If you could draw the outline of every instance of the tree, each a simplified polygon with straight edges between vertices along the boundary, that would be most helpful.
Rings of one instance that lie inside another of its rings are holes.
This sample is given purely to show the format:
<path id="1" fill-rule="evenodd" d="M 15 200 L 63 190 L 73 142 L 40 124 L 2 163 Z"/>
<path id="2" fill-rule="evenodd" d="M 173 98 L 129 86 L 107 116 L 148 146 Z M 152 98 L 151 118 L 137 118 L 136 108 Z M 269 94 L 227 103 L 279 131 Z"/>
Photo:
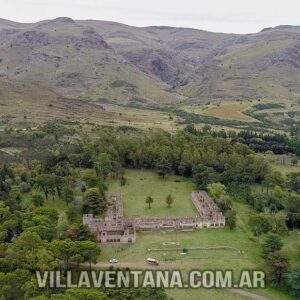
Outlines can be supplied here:
<path id="1" fill-rule="evenodd" d="M 67 271 L 69 268 L 69 262 L 71 257 L 75 254 L 74 251 L 74 242 L 68 239 L 64 240 L 55 240 L 51 242 L 50 247 L 50 248 L 55 255 L 55 257 L 56 257 L 62 261 L 65 268 Z"/>
<path id="2" fill-rule="evenodd" d="M 172 206 L 170 205 L 174 203 L 174 197 L 173 196 L 169 194 L 166 198 L 165 201 L 169 208 Z"/>
<path id="3" fill-rule="evenodd" d="M 104 292 L 109 296 L 110 299 L 119 300 L 131 299 L 156 300 L 168 300 L 169 298 L 163 288 L 119 288 L 117 289 L 108 289 Z"/>
<path id="4" fill-rule="evenodd" d="M 56 181 L 55 176 L 54 176 L 50 174 L 42 174 L 38 176 L 37 177 L 35 181 L 37 188 L 44 192 L 46 198 L 47 200 L 49 195 L 55 196 L 56 186 Z"/>
<path id="5" fill-rule="evenodd" d="M 112 161 L 111 166 L 112 164 L 111 171 L 111 176 L 114 178 L 118 178 L 119 176 L 123 177 L 124 173 L 124 170 L 123 170 L 120 162 L 118 161 Z"/>
<path id="6" fill-rule="evenodd" d="M 288 186 L 293 190 L 299 192 L 300 190 L 300 172 L 296 173 L 291 173 L 287 175 L 288 181 Z"/>
<path id="7" fill-rule="evenodd" d="M 266 237 L 264 242 L 262 246 L 263 252 L 263 257 L 265 258 L 271 253 L 282 250 L 283 244 L 283 243 L 279 235 L 271 233 L 269 233 Z"/>
<path id="8" fill-rule="evenodd" d="M 287 213 L 287 224 L 290 228 L 294 229 L 296 227 L 300 227 L 300 197 L 293 195 L 288 195 L 285 206 Z"/>
<path id="9" fill-rule="evenodd" d="M 217 183 L 213 183 L 208 185 L 207 188 L 209 193 L 212 198 L 216 200 L 220 198 L 221 195 L 225 195 L 226 193 L 226 186 L 218 182 Z"/>
<path id="10" fill-rule="evenodd" d="M 88 188 L 93 188 L 97 186 L 98 184 L 99 179 L 96 174 L 95 171 L 96 170 L 86 170 L 81 177 L 81 178 L 85 183 Z M 84 188 L 85 190 L 85 186 L 83 184 Z M 85 191 L 84 189 L 83 193 Z"/>
<path id="11" fill-rule="evenodd" d="M 98 245 L 97 243 L 89 241 L 84 241 L 80 242 L 75 242 L 75 246 L 79 247 L 79 253 L 83 256 L 85 260 L 89 262 L 90 270 L 91 272 L 91 264 L 97 262 L 97 259 L 101 252 L 101 250 Z"/>
<path id="12" fill-rule="evenodd" d="M 31 189 L 31 185 L 30 184 L 26 182 L 22 182 L 20 185 L 20 191 L 22 194 L 29 193 Z"/>
<path id="13" fill-rule="evenodd" d="M 218 202 L 217 203 L 219 207 L 221 212 L 224 214 L 226 214 L 226 212 L 231 210 L 232 208 L 232 199 L 228 196 L 221 195 L 219 198 Z"/>
<path id="14" fill-rule="evenodd" d="M 36 232 L 24 232 L 17 238 L 15 242 L 10 245 L 7 251 L 7 255 L 5 259 L 6 264 L 10 266 L 10 267 L 27 269 L 31 271 L 35 271 L 39 268 L 38 251 L 42 249 L 44 244 L 41 238 Z"/>
<path id="15" fill-rule="evenodd" d="M 33 196 L 32 194 L 32 201 L 34 205 L 38 207 L 39 206 L 43 206 L 44 203 L 44 199 L 42 195 L 38 194 L 34 194 Z"/>
<path id="16" fill-rule="evenodd" d="M 49 300 L 49 298 L 45 296 L 49 293 L 49 289 L 48 286 L 42 291 L 38 284 L 38 282 L 36 278 L 33 277 L 27 281 L 26 282 L 22 287 L 22 292 L 24 293 L 24 297 L 22 299 L 41 300 Z"/>
<path id="17" fill-rule="evenodd" d="M 16 236 L 20 233 L 21 227 L 21 219 L 15 214 L 11 212 L 10 211 L 9 207 L 4 207 L 5 205 L 4 203 L 0 201 L 0 242 L 8 242 L 10 241 Z"/>
<path id="18" fill-rule="evenodd" d="M 51 297 L 51 300 L 99 300 L 109 300 L 109 299 L 106 294 L 105 295 L 102 291 L 91 289 L 67 289 L 65 293 L 66 294 L 58 294 Z"/>
<path id="19" fill-rule="evenodd" d="M 55 227 L 57 223 L 52 221 L 48 216 L 40 214 L 36 210 L 31 213 L 31 214 L 26 216 L 23 221 L 23 228 L 24 232 L 28 231 L 37 233 L 42 239 L 50 241 L 55 237 L 56 233 L 56 227 Z"/>
<path id="20" fill-rule="evenodd" d="M 202 133 L 205 135 L 210 134 L 212 129 L 210 125 L 207 124 L 203 126 L 202 129 Z"/>
<path id="21" fill-rule="evenodd" d="M 91 188 L 86 191 L 84 196 L 84 200 L 89 209 L 94 215 L 104 210 L 106 205 L 105 200 L 101 195 L 98 188 Z"/>
<path id="22" fill-rule="evenodd" d="M 94 240 L 95 238 L 95 234 L 91 232 L 87 226 L 83 224 L 78 224 L 74 223 L 71 227 L 70 226 L 66 232 L 66 237 L 71 239 L 73 241 L 87 241 Z"/>
<path id="23" fill-rule="evenodd" d="M 145 202 L 148 204 L 150 210 L 151 206 L 151 205 L 154 201 L 152 197 L 149 196 L 147 197 Z"/>
<path id="24" fill-rule="evenodd" d="M 80 216 L 80 210 L 77 205 L 71 204 L 73 205 L 70 205 L 66 211 L 66 215 L 69 222 L 72 223 Z"/>
<path id="25" fill-rule="evenodd" d="M 271 253 L 267 256 L 266 261 L 266 265 L 269 277 L 270 282 L 275 286 L 280 287 L 284 286 L 286 282 L 287 275 L 290 269 L 290 260 L 288 256 L 285 252 L 280 251 L 276 251 L 276 252 Z"/>
<path id="26" fill-rule="evenodd" d="M 126 185 L 127 181 L 127 180 L 123 175 L 120 180 L 120 183 L 121 187 Z"/>
<path id="27" fill-rule="evenodd" d="M 283 192 L 281 187 L 277 185 L 274 187 L 274 196 L 279 198 L 283 196 Z"/>
<path id="28" fill-rule="evenodd" d="M 34 210 L 34 214 L 39 215 L 46 216 L 50 221 L 52 225 L 53 226 L 57 226 L 58 221 L 59 217 L 59 214 L 55 208 L 51 208 L 39 207 Z"/>
<path id="29" fill-rule="evenodd" d="M 225 215 L 226 219 L 226 224 L 229 226 L 230 230 L 234 230 L 232 229 L 236 228 L 237 215 L 235 210 L 231 209 L 232 210 L 227 210 Z"/>
<path id="30" fill-rule="evenodd" d="M 101 179 L 100 181 L 99 179 L 98 185 L 99 193 L 100 191 L 100 196 L 105 199 L 105 194 L 108 189 L 108 187 L 103 179 Z"/>
<path id="31" fill-rule="evenodd" d="M 290 290 L 292 295 L 298 300 L 300 299 L 300 267 L 298 267 L 291 271 L 292 272 L 288 274 L 287 280 L 288 286 Z"/>
<path id="32" fill-rule="evenodd" d="M 168 297 L 164 289 L 160 288 L 144 288 L 146 289 L 141 289 L 139 294 L 140 294 L 138 298 L 145 300 L 167 300 L 168 298 Z"/>
<path id="33" fill-rule="evenodd" d="M 284 208 L 282 198 L 280 197 L 275 196 L 275 194 L 271 195 L 268 195 L 262 198 L 261 197 L 262 203 L 260 204 L 262 212 L 263 211 L 267 211 L 273 213 L 275 213 L 283 209 Z M 277 196 L 279 191 L 277 191 Z"/>
<path id="34" fill-rule="evenodd" d="M 85 193 L 86 189 L 86 186 L 82 183 L 80 187 L 81 192 L 84 193 Z"/>
<path id="35" fill-rule="evenodd" d="M 212 168 L 206 166 L 202 164 L 197 164 L 199 165 L 194 166 L 192 170 L 193 176 L 193 178 L 199 189 L 204 189 L 208 186 L 207 185 L 212 183 L 218 181 L 219 177 L 217 172 Z"/>
<path id="36" fill-rule="evenodd" d="M 56 269 L 59 265 L 59 260 L 54 256 L 53 252 L 49 251 L 48 249 L 42 248 L 37 252 L 38 268 L 39 270 L 43 271 L 47 271 Z"/>
<path id="37" fill-rule="evenodd" d="M 160 158 L 156 165 L 158 171 L 158 175 L 162 176 L 164 179 L 166 175 L 171 173 L 171 165 L 168 159 L 166 158 Z"/>
<path id="38" fill-rule="evenodd" d="M 285 183 L 285 181 L 281 173 L 282 172 L 276 171 L 272 172 L 269 172 L 265 177 L 264 183 L 266 184 L 267 188 L 267 193 L 268 195 L 270 185 L 271 186 L 275 186 L 277 185 L 279 186 L 283 186 Z"/>
<path id="39" fill-rule="evenodd" d="M 263 214 L 254 214 L 249 217 L 249 225 L 251 229 L 255 236 L 257 236 L 257 237 L 259 241 L 259 237 L 261 234 L 269 232 L 272 228 L 272 227 L 267 217 Z"/>
<path id="40" fill-rule="evenodd" d="M 78 272 L 80 263 L 83 263 L 84 261 L 84 257 L 80 254 L 74 254 L 74 255 L 70 257 L 70 262 L 75 263 L 76 265 L 76 272 Z"/>
<path id="41" fill-rule="evenodd" d="M 64 186 L 62 190 L 61 196 L 62 198 L 66 203 L 68 205 L 74 201 L 74 193 L 73 189 L 69 186 Z"/>
<path id="42" fill-rule="evenodd" d="M 272 232 L 277 233 L 281 235 L 286 234 L 288 233 L 288 229 L 286 225 L 286 217 L 285 212 L 277 212 L 279 213 L 267 214 L 267 216 L 268 218 L 272 228 Z"/>
<path id="43" fill-rule="evenodd" d="M 106 153 L 103 153 L 99 155 L 99 157 L 95 160 L 94 165 L 94 166 L 97 176 L 99 176 L 105 179 L 109 174 L 112 170 L 112 165 L 111 161 L 109 157 Z"/>
<path id="44" fill-rule="evenodd" d="M 23 296 L 23 287 L 26 282 L 30 281 L 31 273 L 27 270 L 19 269 L 15 270 L 16 271 L 5 273 L 0 272 L 0 291 L 1 299 L 24 299 Z"/>
<path id="45" fill-rule="evenodd" d="M 61 191 L 63 184 L 63 182 L 62 177 L 55 175 L 54 176 L 55 188 L 58 196 L 60 197 L 61 195 Z"/>

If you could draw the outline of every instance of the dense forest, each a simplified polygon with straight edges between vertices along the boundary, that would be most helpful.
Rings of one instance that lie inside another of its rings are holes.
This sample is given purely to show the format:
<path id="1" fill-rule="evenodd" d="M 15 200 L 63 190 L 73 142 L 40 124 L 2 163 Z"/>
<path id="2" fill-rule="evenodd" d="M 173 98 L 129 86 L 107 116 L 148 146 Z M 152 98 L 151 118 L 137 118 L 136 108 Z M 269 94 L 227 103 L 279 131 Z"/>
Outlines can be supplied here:
<path id="1" fill-rule="evenodd" d="M 106 206 L 107 177 L 120 180 L 120 184 L 126 185 L 126 169 L 152 169 L 163 178 L 171 174 L 187 177 L 194 181 L 197 188 L 208 190 L 226 217 L 228 225 L 233 231 L 236 225 L 236 214 L 232 204 L 234 200 L 249 204 L 255 212 L 249 219 L 249 225 L 258 241 L 261 235 L 268 234 L 266 242 L 262 246 L 265 259 L 270 272 L 270 283 L 275 286 L 290 289 L 293 293 L 299 289 L 299 269 L 292 271 L 288 269 L 288 258 L 281 250 L 281 236 L 287 234 L 289 230 L 300 228 L 300 173 L 293 173 L 286 177 L 278 171 L 274 170 L 261 153 L 292 153 L 296 164 L 300 143 L 298 138 L 279 135 L 260 135 L 253 132 L 227 133 L 223 131 L 213 132 L 209 126 L 197 131 L 192 125 L 173 134 L 158 129 L 145 132 L 131 127 L 92 127 L 56 122 L 50 122 L 37 128 L 18 131 L 7 129 L 0 133 L 0 149 L 14 149 L 14 155 L 6 155 L 1 159 L 0 176 L 0 293 L 3 299 L 123 299 L 127 295 L 127 299 L 167 299 L 165 292 L 159 289 L 106 291 L 39 290 L 34 275 L 35 270 L 61 269 L 65 271 L 71 269 L 77 271 L 82 262 L 91 266 L 101 255 L 101 251 L 92 234 L 81 222 L 82 213 L 102 214 Z M 67 214 L 68 226 L 62 228 L 59 223 L 59 214 L 56 209 L 44 205 L 46 201 L 56 197 L 68 205 Z M 274 266 L 279 260 L 286 268 L 281 268 L 280 275 Z"/>

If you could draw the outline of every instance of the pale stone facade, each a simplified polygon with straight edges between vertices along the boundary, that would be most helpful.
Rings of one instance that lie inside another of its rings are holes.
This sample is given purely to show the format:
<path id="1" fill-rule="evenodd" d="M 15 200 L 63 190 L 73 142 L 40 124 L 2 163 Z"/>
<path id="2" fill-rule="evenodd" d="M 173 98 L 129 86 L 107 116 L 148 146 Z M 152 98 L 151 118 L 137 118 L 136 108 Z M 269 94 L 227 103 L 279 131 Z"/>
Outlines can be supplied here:
<path id="1" fill-rule="evenodd" d="M 225 226 L 225 218 L 217 206 L 205 191 L 194 191 L 192 194 L 192 201 L 196 208 L 198 213 L 195 217 L 167 217 L 153 218 L 135 217 L 131 219 L 125 219 L 123 213 L 123 206 L 121 194 L 108 194 L 108 200 L 107 210 L 105 218 L 94 218 L 93 215 L 83 215 L 83 223 L 88 226 L 90 230 L 96 234 L 97 240 L 103 243 L 113 242 L 126 243 L 136 242 L 136 231 L 144 231 L 148 230 L 152 231 L 156 230 L 169 231 L 177 231 L 175 230 L 188 231 L 200 228 L 219 228 Z"/>

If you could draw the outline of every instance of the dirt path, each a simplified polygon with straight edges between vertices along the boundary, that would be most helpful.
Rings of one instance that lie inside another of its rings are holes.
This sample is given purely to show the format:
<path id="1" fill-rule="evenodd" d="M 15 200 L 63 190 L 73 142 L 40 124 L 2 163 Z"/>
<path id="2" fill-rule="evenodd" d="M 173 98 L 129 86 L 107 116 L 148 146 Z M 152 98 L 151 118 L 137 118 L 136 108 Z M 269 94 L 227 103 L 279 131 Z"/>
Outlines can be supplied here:
<path id="1" fill-rule="evenodd" d="M 9 151 L 4 149 L 0 149 L 0 151 L 11 156 L 15 156 L 14 155 L 13 153 Z"/>
<path id="2" fill-rule="evenodd" d="M 125 262 L 123 263 L 121 262 L 113 265 L 109 263 L 104 262 L 100 262 L 100 263 L 95 264 L 94 263 L 93 268 L 107 269 L 113 266 L 116 268 L 124 269 L 127 268 L 132 268 L 132 269 L 136 268 L 141 270 L 145 270 L 154 269 L 152 270 L 159 269 L 166 270 L 170 269 L 165 265 L 165 266 L 161 264 L 159 267 L 150 265 L 145 262 Z M 226 289 L 226 290 L 236 294 L 238 294 L 242 296 L 247 297 L 250 299 L 257 300 L 270 300 L 267 298 L 259 295 L 245 290 L 236 288 L 237 289 L 230 288 Z M 86 263 L 81 265 L 86 267 L 90 266 Z"/>
<path id="3" fill-rule="evenodd" d="M 243 296 L 247 297 L 254 300 L 269 300 L 268 298 L 258 295 L 254 293 L 250 292 L 240 289 L 226 289 L 229 291 L 234 293 L 239 294 Z"/>

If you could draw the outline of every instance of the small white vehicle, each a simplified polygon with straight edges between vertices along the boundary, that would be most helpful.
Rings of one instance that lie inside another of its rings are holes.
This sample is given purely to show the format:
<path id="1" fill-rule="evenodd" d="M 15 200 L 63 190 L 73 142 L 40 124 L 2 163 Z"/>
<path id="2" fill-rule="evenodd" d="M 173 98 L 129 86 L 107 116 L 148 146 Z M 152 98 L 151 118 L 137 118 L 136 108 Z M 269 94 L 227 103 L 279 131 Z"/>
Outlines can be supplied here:
<path id="1" fill-rule="evenodd" d="M 114 264 L 118 263 L 118 260 L 116 259 L 111 259 L 110 258 L 109 263 Z"/>
<path id="2" fill-rule="evenodd" d="M 147 258 L 147 263 L 153 265 L 159 265 L 158 261 L 156 259 L 152 258 Z"/>

